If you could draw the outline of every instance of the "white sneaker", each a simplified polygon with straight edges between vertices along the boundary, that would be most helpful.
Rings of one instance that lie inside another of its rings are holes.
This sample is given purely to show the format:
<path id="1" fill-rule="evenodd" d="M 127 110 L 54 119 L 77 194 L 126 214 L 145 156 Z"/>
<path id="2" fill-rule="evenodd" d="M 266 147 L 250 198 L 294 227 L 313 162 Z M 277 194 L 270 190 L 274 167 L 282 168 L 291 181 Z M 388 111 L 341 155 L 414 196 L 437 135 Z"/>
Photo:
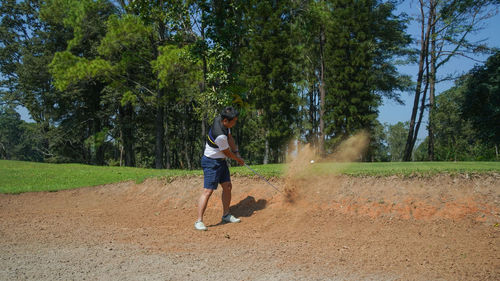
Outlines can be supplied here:
<path id="1" fill-rule="evenodd" d="M 231 214 L 229 213 L 224 216 L 222 216 L 222 220 L 223 222 L 236 223 L 240 223 L 238 222 L 242 221 Z"/>
<path id="2" fill-rule="evenodd" d="M 202 221 L 196 221 L 194 225 L 194 226 L 196 230 L 205 231 L 207 230 L 207 228 Z"/>

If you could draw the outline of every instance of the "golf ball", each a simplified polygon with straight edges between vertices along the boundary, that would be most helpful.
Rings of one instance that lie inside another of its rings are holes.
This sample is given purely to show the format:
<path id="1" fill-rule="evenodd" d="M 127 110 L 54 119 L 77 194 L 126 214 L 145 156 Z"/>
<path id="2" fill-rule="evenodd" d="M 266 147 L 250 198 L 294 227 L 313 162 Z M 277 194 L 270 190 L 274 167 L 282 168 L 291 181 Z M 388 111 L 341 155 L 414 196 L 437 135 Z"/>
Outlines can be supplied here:
<path id="1" fill-rule="evenodd" d="M 316 161 L 313 160 L 311 160 L 310 163 L 312 164 Z"/>

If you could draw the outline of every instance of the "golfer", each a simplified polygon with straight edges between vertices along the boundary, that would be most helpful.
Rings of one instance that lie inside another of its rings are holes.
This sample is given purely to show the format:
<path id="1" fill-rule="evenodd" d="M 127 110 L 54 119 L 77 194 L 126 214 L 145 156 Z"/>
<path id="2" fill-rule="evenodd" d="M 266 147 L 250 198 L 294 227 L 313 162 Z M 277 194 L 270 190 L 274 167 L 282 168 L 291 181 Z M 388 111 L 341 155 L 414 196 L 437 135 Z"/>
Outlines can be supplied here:
<path id="1" fill-rule="evenodd" d="M 195 229 L 205 231 L 207 229 L 203 222 L 203 216 L 207 206 L 208 201 L 214 190 L 216 190 L 219 183 L 222 187 L 222 201 L 223 209 L 222 222 L 238 223 L 241 220 L 229 213 L 229 209 L 231 200 L 231 191 L 232 187 L 229 170 L 227 165 L 226 158 L 230 158 L 236 161 L 241 165 L 244 165 L 244 161 L 239 154 L 238 149 L 232 136 L 230 129 L 235 126 L 238 119 L 238 111 L 231 107 L 226 107 L 214 121 L 208 132 L 205 149 L 201 161 L 201 165 L 203 169 L 204 177 L 204 188 L 198 203 L 198 219 L 195 223 Z"/>

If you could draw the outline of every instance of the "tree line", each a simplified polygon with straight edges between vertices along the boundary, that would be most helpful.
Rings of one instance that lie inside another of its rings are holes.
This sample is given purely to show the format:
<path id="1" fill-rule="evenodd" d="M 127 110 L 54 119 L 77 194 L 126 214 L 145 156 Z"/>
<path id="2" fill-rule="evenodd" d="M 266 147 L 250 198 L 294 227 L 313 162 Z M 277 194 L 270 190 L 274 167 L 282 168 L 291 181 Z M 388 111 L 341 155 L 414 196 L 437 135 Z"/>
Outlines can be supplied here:
<path id="1" fill-rule="evenodd" d="M 369 148 L 361 158 L 365 161 L 399 161 L 401 153 L 389 149 L 396 147 L 390 140 L 391 126 L 380 124 L 376 118 L 383 98 L 400 102 L 400 92 L 416 89 L 409 76 L 398 73 L 396 65 L 411 62 L 417 53 L 406 30 L 410 18 L 404 14 L 396 14 L 397 2 L 372 0 L 284 1 L 160 1 L 63 0 L 33 1 L 2 0 L 0 30 L 0 158 L 52 162 L 76 162 L 88 164 L 190 169 L 198 167 L 210 123 L 224 105 L 234 105 L 241 113 L 233 134 L 247 163 L 281 163 L 292 148 L 291 139 L 313 144 L 323 156 L 331 153 L 343 141 L 360 130 L 367 130 L 371 136 Z M 480 145 L 490 148 L 498 144 L 498 131 L 494 137 L 478 126 L 473 126 Z M 34 123 L 23 122 L 13 108 L 20 105 L 28 109 Z M 460 119 L 474 122 L 472 109 L 460 109 Z M 479 157 L 470 154 L 467 159 L 494 159 L 495 153 Z M 478 68 L 473 71 L 495 75 L 493 68 Z M 467 3 L 451 7 L 443 4 L 439 9 L 463 9 Z M 498 96 L 498 88 L 485 86 L 494 98 Z M 473 91 L 475 85 L 464 83 L 462 92 Z M 423 72 L 423 82 L 429 81 L 430 72 Z M 491 111 L 499 109 L 496 102 Z M 435 160 L 449 160 L 447 156 Z"/>

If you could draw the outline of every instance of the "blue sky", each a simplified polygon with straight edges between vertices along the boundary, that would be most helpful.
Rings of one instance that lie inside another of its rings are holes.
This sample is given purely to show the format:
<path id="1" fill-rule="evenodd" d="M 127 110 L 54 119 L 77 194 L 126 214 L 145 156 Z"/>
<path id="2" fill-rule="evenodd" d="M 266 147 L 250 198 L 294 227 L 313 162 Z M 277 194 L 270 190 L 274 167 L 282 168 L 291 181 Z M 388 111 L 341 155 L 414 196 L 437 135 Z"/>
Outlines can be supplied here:
<path id="1" fill-rule="evenodd" d="M 406 105 L 400 105 L 393 101 L 384 100 L 382 105 L 379 109 L 379 116 L 378 120 L 382 123 L 394 124 L 401 121 L 404 122 L 410 120 L 411 112 L 413 105 L 414 93 L 401 93 L 401 97 Z M 471 40 L 481 40 L 485 39 L 488 46 L 500 48 L 500 15 L 498 14 L 484 22 L 484 29 L 470 37 Z M 456 57 L 443 66 L 438 71 L 438 76 L 442 77 L 448 74 L 463 74 L 469 71 L 478 63 L 469 59 L 461 57 Z M 419 12 L 418 0 L 405 0 L 398 8 L 398 12 L 404 12 L 415 18 Z M 403 66 L 399 68 L 400 72 L 407 74 L 412 75 L 415 82 L 418 68 L 416 64 Z M 413 21 L 409 24 L 408 33 L 415 39 L 420 37 L 420 25 Z M 454 83 L 451 81 L 441 83 L 436 86 L 436 95 L 452 87 Z M 420 140 L 424 139 L 427 135 L 426 124 L 422 124 L 418 136 Z M 486 60 L 487 56 L 480 56 L 475 59 Z M 426 115 L 424 121 L 427 122 Z"/>
<path id="2" fill-rule="evenodd" d="M 379 120 L 383 125 L 384 123 L 393 124 L 402 121 L 402 122 L 409 121 L 413 104 L 414 93 L 401 93 L 401 97 L 406 105 L 400 105 L 393 101 L 387 100 L 383 100 L 383 104 L 379 109 Z M 491 18 L 484 24 L 485 28 L 470 38 L 474 40 L 486 39 L 487 44 L 492 47 L 496 47 L 500 48 L 500 15 L 498 14 Z M 472 69 L 477 62 L 461 57 L 457 57 L 448 62 L 448 64 L 443 66 L 438 74 L 440 76 L 453 73 L 465 73 Z M 398 8 L 398 12 L 404 12 L 411 16 L 416 17 L 418 10 L 418 1 L 414 0 L 405 0 Z M 415 76 L 417 72 L 417 64 L 413 65 L 400 66 L 399 70 L 403 73 Z M 419 24 L 413 21 L 409 25 L 408 31 L 414 39 L 419 37 Z M 453 82 L 445 82 L 437 85 L 437 95 L 453 86 Z M 32 121 L 28 112 L 25 108 L 17 108 L 23 120 Z M 424 123 L 419 131 L 419 139 L 425 138 L 427 134 Z M 477 59 L 485 60 L 487 57 L 477 57 Z"/>

